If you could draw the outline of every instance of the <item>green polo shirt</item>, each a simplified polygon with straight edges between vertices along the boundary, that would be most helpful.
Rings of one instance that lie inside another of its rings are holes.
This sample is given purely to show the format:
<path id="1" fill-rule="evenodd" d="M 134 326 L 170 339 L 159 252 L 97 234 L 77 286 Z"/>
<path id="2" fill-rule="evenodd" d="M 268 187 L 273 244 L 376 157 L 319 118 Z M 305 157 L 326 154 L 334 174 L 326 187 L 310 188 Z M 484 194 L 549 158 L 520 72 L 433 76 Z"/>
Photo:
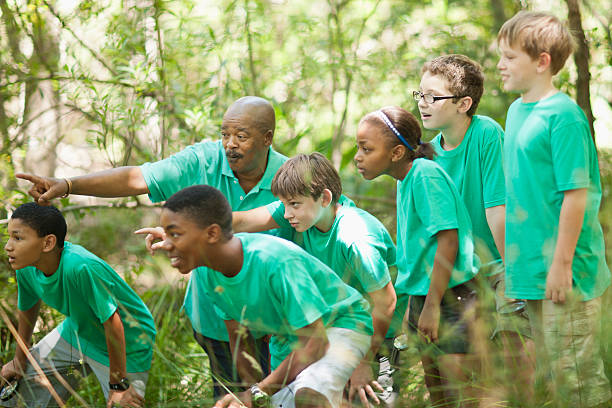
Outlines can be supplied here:
<path id="1" fill-rule="evenodd" d="M 559 218 L 565 191 L 587 188 L 587 199 L 583 223 L 577 243 L 572 265 L 573 277 L 573 290 L 581 295 L 584 301 L 601 296 L 610 283 L 610 272 L 605 260 L 605 250 L 602 229 L 598 219 L 598 215 L 602 194 L 597 153 L 591 136 L 588 122 L 582 110 L 571 98 L 561 92 L 534 103 L 523 103 L 521 97 L 510 106 L 507 117 L 504 156 L 507 194 L 506 223 L 506 295 L 511 298 L 544 299 L 547 275 L 554 256 L 559 228 Z"/>
<path id="2" fill-rule="evenodd" d="M 373 333 L 372 322 L 367 301 L 361 296 L 357 290 L 344 283 L 329 267 L 290 241 L 263 234 L 238 233 L 234 235 L 242 242 L 243 264 L 239 273 L 231 278 L 211 269 L 203 267 L 194 272 L 199 285 L 209 293 L 224 320 L 235 320 L 249 328 L 256 335 L 273 335 L 283 339 L 294 339 L 295 332 L 321 318 L 326 327 L 344 328 L 368 335 Z M 291 351 L 287 347 L 285 355 L 277 358 L 282 359 Z"/>
<path id="3" fill-rule="evenodd" d="M 442 133 L 438 134 L 431 142 L 437 154 L 434 159 L 446 172 L 454 182 L 465 204 L 471 219 L 476 251 L 483 263 L 488 264 L 486 269 L 491 275 L 504 271 L 501 257 L 495 243 L 486 218 L 486 209 L 492 207 L 505 204 L 505 190 L 503 166 L 503 140 L 504 134 L 500 125 L 491 118 L 484 116 L 474 115 L 461 143 L 452 150 L 444 150 L 441 145 L 442 139 Z"/>
<path id="4" fill-rule="evenodd" d="M 146 163 L 140 167 L 150 192 L 149 196 L 154 203 L 165 200 L 175 193 L 184 188 L 194 185 L 209 185 L 220 190 L 228 200 L 233 211 L 243 211 L 263 206 L 276 200 L 271 191 L 271 182 L 279 167 L 288 159 L 270 148 L 265 172 L 260 181 L 248 194 L 244 192 L 228 163 L 221 141 L 204 141 L 193 145 L 166 159 L 153 163 Z M 186 290 L 184 309 L 195 331 L 215 340 L 230 341 L 223 321 L 214 313 L 210 299 L 204 289 L 193 282 L 193 273 Z"/>
<path id="5" fill-rule="evenodd" d="M 406 177 L 397 183 L 397 257 L 398 277 L 396 283 L 396 290 L 398 294 L 426 296 L 429 289 L 437 246 L 436 235 L 439 231 L 457 229 L 459 245 L 448 288 L 452 288 L 473 278 L 478 273 L 479 261 L 474 252 L 470 218 L 464 203 L 452 180 L 440 166 L 433 161 L 425 159 L 416 159 Z"/>
<path id="6" fill-rule="evenodd" d="M 31 309 L 40 299 L 67 317 L 58 327 L 61 337 L 86 356 L 108 367 L 109 361 L 105 332 L 103 325 L 117 310 L 123 324 L 126 348 L 126 368 L 128 372 L 145 372 L 150 369 L 156 332 L 153 319 L 147 307 L 136 293 L 108 264 L 81 246 L 65 242 L 57 271 L 50 276 L 45 276 L 43 272 L 32 266 L 21 269 L 16 271 L 18 287 L 18 308 L 25 311 Z"/>

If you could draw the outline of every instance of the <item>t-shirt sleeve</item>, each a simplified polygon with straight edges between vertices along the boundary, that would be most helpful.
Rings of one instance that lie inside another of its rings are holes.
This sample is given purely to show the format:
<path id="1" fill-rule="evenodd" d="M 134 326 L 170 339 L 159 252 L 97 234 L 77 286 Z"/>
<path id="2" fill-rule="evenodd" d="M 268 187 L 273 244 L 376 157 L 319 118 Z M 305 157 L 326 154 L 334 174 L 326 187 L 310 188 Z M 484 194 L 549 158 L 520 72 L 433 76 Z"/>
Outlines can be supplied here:
<path id="1" fill-rule="evenodd" d="M 117 273 L 113 271 L 106 271 L 102 270 L 106 266 L 94 264 L 81 265 L 79 273 L 79 286 L 81 294 L 100 323 L 106 322 L 113 314 L 117 309 L 118 305 L 115 298 L 112 293 L 115 285 L 104 278 L 107 273 Z"/>
<path id="2" fill-rule="evenodd" d="M 386 286 L 391 280 L 388 266 L 377 245 L 364 237 L 361 237 L 360 242 L 356 242 L 351 245 L 349 251 L 349 264 L 365 292 L 372 292 L 380 289 Z"/>
<path id="3" fill-rule="evenodd" d="M 275 300 L 276 307 L 279 307 L 291 332 L 302 328 L 314 322 L 325 314 L 329 310 L 329 306 L 318 289 L 316 284 L 307 271 L 307 268 L 314 268 L 321 267 L 315 262 L 306 266 L 303 261 L 299 262 L 293 261 L 294 262 L 277 264 L 279 273 L 271 275 L 270 284 L 272 288 L 272 295 Z M 330 269 L 329 273 L 333 273 Z"/>
<path id="4" fill-rule="evenodd" d="M 166 200 L 173 194 L 186 187 L 199 184 L 208 184 L 207 174 L 206 169 L 219 166 L 216 159 L 218 147 L 216 143 L 208 142 L 202 142 L 188 147 L 166 159 L 156 162 L 143 164 L 140 168 L 146 183 L 149 190 L 149 198 L 154 202 L 158 202 Z"/>
<path id="5" fill-rule="evenodd" d="M 554 175 L 557 188 L 559 191 L 563 191 L 582 188 L 587 188 L 589 185 L 589 152 L 590 148 L 589 144 L 592 143 L 591 137 L 586 123 L 579 122 L 575 122 L 559 128 L 553 128 L 551 132 L 551 149 Z"/>
<path id="6" fill-rule="evenodd" d="M 448 180 L 441 175 L 432 175 L 425 177 L 420 177 L 415 181 L 412 194 L 414 198 L 417 213 L 430 236 L 433 236 L 443 230 L 458 229 L 459 224 L 457 215 L 458 209 L 456 200 Z"/>
<path id="7" fill-rule="evenodd" d="M 40 300 L 40 296 L 36 292 L 30 283 L 31 277 L 31 272 L 28 267 L 24 269 L 18 270 L 17 269 L 16 274 L 18 289 L 18 310 L 26 311 L 30 309 Z"/>
<path id="8" fill-rule="evenodd" d="M 285 208 L 284 204 L 279 200 L 278 200 L 266 205 L 267 210 L 274 220 L 279 226 L 281 228 L 285 229 L 292 228 L 289 222 L 284 218 Z"/>
<path id="9" fill-rule="evenodd" d="M 503 164 L 503 130 L 495 128 L 491 130 L 487 143 L 483 147 L 482 153 L 480 158 L 481 162 L 483 186 L 483 199 L 485 208 L 488 208 L 505 204 L 505 186 Z"/>

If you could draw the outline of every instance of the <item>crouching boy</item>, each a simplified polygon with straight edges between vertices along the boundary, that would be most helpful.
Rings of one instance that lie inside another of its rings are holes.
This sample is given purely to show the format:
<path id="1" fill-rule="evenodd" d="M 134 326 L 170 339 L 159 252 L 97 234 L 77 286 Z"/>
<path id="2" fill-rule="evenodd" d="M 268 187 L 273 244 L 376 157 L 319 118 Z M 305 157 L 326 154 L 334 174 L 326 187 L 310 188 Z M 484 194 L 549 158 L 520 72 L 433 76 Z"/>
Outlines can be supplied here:
<path id="1" fill-rule="evenodd" d="M 259 406 L 261 400 L 271 394 L 271 405 L 281 407 L 339 407 L 345 384 L 369 348 L 372 331 L 372 322 L 367 303 L 357 290 L 345 284 L 332 270 L 291 242 L 263 234 L 232 234 L 232 212 L 226 199 L 218 190 L 208 186 L 193 186 L 178 192 L 165 203 L 161 216 L 161 222 L 165 235 L 161 248 L 167 251 L 173 265 L 182 273 L 187 273 L 198 267 L 195 278 L 201 280 L 226 322 L 233 354 L 241 379 L 252 385 L 250 390 L 237 395 L 244 405 Z M 272 335 L 292 341 L 297 338 L 298 344 L 269 376 L 262 379 L 260 373 L 253 368 L 255 360 L 249 356 L 253 340 L 249 332 Z M 226 395 L 215 407 L 240 406 L 234 395 Z"/>
<path id="2" fill-rule="evenodd" d="M 55 207 L 28 203 L 19 207 L 13 214 L 8 224 L 9 238 L 5 246 L 11 267 L 16 270 L 18 289 L 18 335 L 29 348 L 42 301 L 68 317 L 28 351 L 37 364 L 30 364 L 25 351 L 18 346 L 13 360 L 3 366 L 0 374 L 3 381 L 19 381 L 16 395 L 6 401 L 0 401 L 0 405 L 9 407 L 20 405 L 42 407 L 60 405 L 70 396 L 69 389 L 76 387 L 79 378 L 76 374 L 87 375 L 93 372 L 101 384 L 108 406 L 120 406 L 141 407 L 144 402 L 144 393 L 152 358 L 152 348 L 156 333 L 152 316 L 143 302 L 119 275 L 102 260 L 80 246 L 64 241 L 67 229 L 65 219 Z M 41 378 L 38 369 L 47 377 Z"/>

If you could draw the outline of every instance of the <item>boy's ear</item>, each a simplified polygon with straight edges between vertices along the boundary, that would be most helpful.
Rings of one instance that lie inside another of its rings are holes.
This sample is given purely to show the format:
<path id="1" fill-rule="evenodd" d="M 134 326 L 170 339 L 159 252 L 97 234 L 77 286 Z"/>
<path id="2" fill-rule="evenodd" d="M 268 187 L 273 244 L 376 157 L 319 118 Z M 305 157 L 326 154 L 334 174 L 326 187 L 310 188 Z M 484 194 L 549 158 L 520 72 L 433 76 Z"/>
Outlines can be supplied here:
<path id="1" fill-rule="evenodd" d="M 224 236 L 222 229 L 218 224 L 211 224 L 204 230 L 205 237 L 208 243 L 211 244 L 219 242 Z"/>
<path id="2" fill-rule="evenodd" d="M 321 205 L 324 207 L 328 207 L 331 203 L 333 199 L 333 193 L 328 189 L 324 189 L 321 195 Z"/>
<path id="3" fill-rule="evenodd" d="M 42 251 L 46 253 L 50 252 L 56 247 L 57 243 L 57 237 L 53 234 L 48 234 L 50 235 L 46 235 L 43 239 L 43 246 Z"/>
<path id="4" fill-rule="evenodd" d="M 391 149 L 391 158 L 392 162 L 396 162 L 401 160 L 401 159 L 405 157 L 406 153 L 406 148 L 407 147 L 402 144 L 398 144 Z"/>
<path id="5" fill-rule="evenodd" d="M 538 73 L 542 73 L 549 69 L 551 64 L 551 58 L 550 54 L 545 52 L 541 52 L 537 59 L 537 67 L 536 69 Z"/>
<path id="6" fill-rule="evenodd" d="M 473 103 L 473 99 L 469 96 L 467 96 L 460 99 L 457 105 L 457 109 L 459 113 L 466 113 L 471 107 Z"/>

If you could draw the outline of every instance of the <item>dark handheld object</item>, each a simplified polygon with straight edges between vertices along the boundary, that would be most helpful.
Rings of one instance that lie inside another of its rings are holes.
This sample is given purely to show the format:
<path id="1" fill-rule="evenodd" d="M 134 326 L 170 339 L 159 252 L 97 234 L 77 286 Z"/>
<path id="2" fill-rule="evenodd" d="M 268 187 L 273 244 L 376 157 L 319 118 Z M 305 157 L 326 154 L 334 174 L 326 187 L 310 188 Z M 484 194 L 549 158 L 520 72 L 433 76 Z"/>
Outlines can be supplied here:
<path id="1" fill-rule="evenodd" d="M 0 390 L 0 401 L 6 401 L 12 398 L 16 392 L 19 384 L 19 382 L 16 378 L 12 380 L 7 382 Z"/>

